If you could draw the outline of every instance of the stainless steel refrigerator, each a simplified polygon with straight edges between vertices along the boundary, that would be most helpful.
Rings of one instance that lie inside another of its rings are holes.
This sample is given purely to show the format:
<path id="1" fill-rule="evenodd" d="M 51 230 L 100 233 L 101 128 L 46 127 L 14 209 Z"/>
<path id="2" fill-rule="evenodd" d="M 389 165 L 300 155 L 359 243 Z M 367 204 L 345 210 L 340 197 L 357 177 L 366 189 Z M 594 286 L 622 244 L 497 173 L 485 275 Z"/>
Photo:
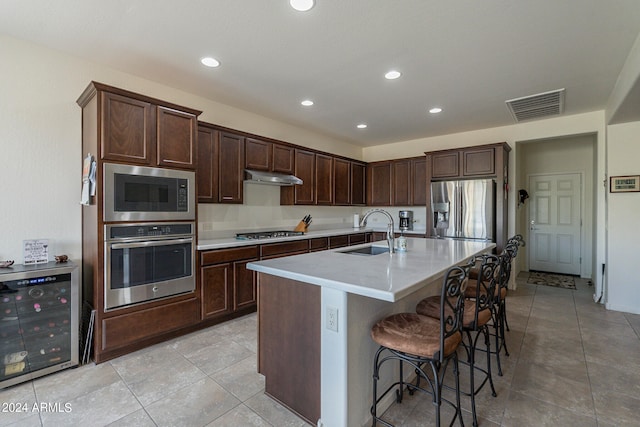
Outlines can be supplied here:
<path id="1" fill-rule="evenodd" d="M 448 238 L 473 239 L 495 241 L 495 182 L 489 178 L 480 180 L 468 180 L 433 182 L 431 186 L 431 201 L 434 231 L 437 236 Z"/>

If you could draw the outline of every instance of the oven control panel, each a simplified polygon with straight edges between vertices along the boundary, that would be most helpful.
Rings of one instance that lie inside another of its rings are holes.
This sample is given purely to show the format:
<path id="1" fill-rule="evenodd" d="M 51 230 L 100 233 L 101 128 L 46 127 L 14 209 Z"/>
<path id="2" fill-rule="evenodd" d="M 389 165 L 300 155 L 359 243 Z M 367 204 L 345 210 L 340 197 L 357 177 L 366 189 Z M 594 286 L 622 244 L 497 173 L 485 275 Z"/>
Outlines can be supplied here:
<path id="1" fill-rule="evenodd" d="M 140 238 L 178 236 L 183 235 L 194 235 L 194 223 L 173 223 L 171 224 L 143 224 L 113 225 L 107 226 L 106 238 L 109 240 L 118 239 Z"/>

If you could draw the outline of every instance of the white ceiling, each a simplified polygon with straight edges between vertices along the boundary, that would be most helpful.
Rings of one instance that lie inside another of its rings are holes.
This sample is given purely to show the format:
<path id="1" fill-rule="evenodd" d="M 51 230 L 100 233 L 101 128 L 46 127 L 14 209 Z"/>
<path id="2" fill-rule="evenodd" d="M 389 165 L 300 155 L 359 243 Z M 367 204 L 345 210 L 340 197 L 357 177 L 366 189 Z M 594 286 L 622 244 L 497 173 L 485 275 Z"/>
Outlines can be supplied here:
<path id="1" fill-rule="evenodd" d="M 308 14 L 292 10 L 286 0 L 61 0 L 2 0 L 0 7 L 0 33 L 44 45 L 139 76 L 256 113 L 363 146 L 374 145 L 515 123 L 504 103 L 510 99 L 566 87 L 565 116 L 603 109 L 629 52 L 640 31 L 640 0 L 320 0 Z M 211 54 L 223 64 L 217 69 L 204 68 L 198 60 Z M 399 80 L 387 81 L 382 76 L 392 68 L 404 73 Z M 426 110 L 436 105 L 445 109 L 440 115 L 431 115 Z M 315 105 L 307 109 L 299 105 L 304 98 L 314 99 Z M 360 122 L 368 123 L 368 129 L 355 129 Z"/>

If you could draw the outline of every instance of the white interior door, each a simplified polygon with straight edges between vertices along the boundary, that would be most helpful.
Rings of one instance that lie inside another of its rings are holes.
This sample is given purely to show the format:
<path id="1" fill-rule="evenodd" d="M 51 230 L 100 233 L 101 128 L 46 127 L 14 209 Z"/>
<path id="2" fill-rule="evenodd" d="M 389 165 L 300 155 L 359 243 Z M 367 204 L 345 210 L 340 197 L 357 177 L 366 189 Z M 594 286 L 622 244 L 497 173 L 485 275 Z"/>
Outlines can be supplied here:
<path id="1" fill-rule="evenodd" d="M 581 249 L 581 174 L 555 174 L 549 175 L 531 176 L 529 180 L 530 198 L 529 225 L 529 269 L 564 274 L 580 275 Z"/>

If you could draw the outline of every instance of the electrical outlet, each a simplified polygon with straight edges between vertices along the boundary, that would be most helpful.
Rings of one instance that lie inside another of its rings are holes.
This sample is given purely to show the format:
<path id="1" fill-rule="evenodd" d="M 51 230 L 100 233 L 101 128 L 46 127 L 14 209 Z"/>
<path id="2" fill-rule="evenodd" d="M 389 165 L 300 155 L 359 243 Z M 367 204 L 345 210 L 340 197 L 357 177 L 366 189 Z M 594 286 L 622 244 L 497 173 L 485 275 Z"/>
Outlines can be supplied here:
<path id="1" fill-rule="evenodd" d="M 326 328 L 335 332 L 338 332 L 338 309 L 334 307 L 327 307 L 326 310 Z"/>

